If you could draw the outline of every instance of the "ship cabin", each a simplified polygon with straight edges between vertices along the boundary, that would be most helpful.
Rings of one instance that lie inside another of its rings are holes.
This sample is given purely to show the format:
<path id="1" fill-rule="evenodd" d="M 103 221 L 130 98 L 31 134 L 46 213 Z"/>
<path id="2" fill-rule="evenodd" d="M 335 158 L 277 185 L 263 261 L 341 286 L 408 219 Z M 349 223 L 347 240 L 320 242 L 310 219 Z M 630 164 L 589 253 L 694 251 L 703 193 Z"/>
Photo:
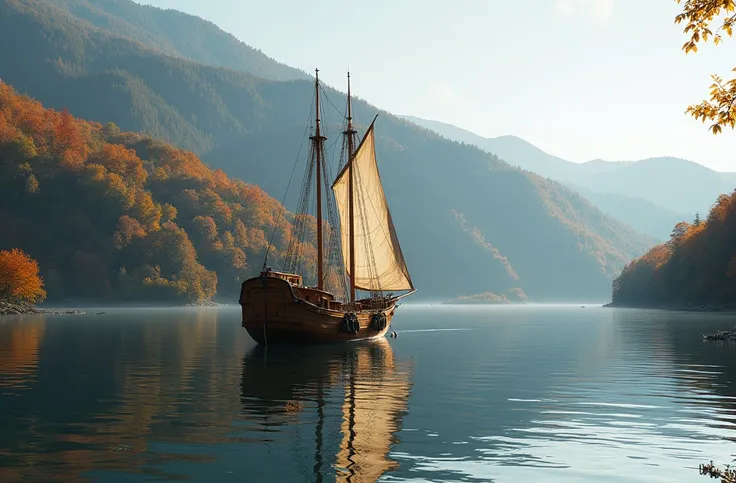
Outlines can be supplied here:
<path id="1" fill-rule="evenodd" d="M 341 302 L 335 300 L 334 294 L 312 287 L 307 287 L 303 285 L 303 280 L 301 275 L 290 273 L 274 271 L 269 268 L 265 271 L 261 272 L 261 277 L 272 277 L 287 281 L 292 287 L 295 293 L 299 298 L 316 306 L 333 310 L 341 310 L 342 306 Z"/>
<path id="2" fill-rule="evenodd" d="M 261 272 L 260 275 L 262 277 L 269 277 L 278 278 L 286 281 L 293 286 L 297 287 L 301 287 L 303 283 L 303 280 L 301 275 L 290 273 L 274 271 L 270 268 L 265 269 L 267 270 Z"/>

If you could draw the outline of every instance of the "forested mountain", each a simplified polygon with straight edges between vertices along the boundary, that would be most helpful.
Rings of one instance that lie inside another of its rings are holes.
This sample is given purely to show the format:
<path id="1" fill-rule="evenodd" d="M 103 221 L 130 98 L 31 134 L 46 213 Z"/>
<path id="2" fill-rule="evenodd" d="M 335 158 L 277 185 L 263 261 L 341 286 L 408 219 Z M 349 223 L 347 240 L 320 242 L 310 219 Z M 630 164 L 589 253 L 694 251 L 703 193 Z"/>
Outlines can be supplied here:
<path id="1" fill-rule="evenodd" d="M 141 301 L 201 301 L 210 299 L 217 293 L 225 300 L 235 300 L 245 275 L 258 273 L 271 227 L 280 219 L 273 256 L 278 259 L 290 232 L 290 225 L 281 206 L 258 187 L 229 179 L 222 171 L 211 171 L 194 155 L 138 134 L 124 133 L 112 123 L 104 125 L 77 120 L 68 113 L 45 109 L 38 103 L 15 93 L 7 84 L 0 85 L 0 249 L 21 248 L 38 260 L 50 300 Z M 314 248 L 306 245 L 304 254 L 314 263 Z"/>
<path id="2" fill-rule="evenodd" d="M 692 220 L 695 216 L 685 213 L 679 213 L 642 198 L 613 193 L 601 192 L 572 184 L 571 187 L 602 211 L 616 219 L 625 222 L 640 233 L 644 233 L 657 238 L 660 242 L 668 239 L 673 226 L 677 223 L 684 220 Z"/>
<path id="3" fill-rule="evenodd" d="M 176 56 L 210 65 L 225 67 L 250 73 L 259 77 L 272 80 L 292 80 L 310 78 L 306 73 L 280 63 L 257 50 L 250 47 L 206 20 L 174 10 L 165 10 L 150 6 L 140 5 L 129 0 L 48 0 L 53 4 L 96 26 L 122 36 L 133 39 L 166 55 Z"/>
<path id="4" fill-rule="evenodd" d="M 578 195 L 558 183 L 516 169 L 477 148 L 452 142 L 383 112 L 376 125 L 379 162 L 396 226 L 418 293 L 414 299 L 444 299 L 481 292 L 503 293 L 512 288 L 522 288 L 533 301 L 607 297 L 611 281 L 627 261 L 645 252 L 653 241 L 603 214 Z M 305 127 L 313 97 L 313 82 L 300 80 L 284 82 L 267 81 L 245 72 L 200 64 L 177 57 L 167 56 L 109 30 L 100 29 L 62 9 L 41 0 L 5 1 L 0 9 L 0 42 L 22 47 L 0 50 L 0 71 L 6 82 L 57 109 L 68 107 L 72 114 L 102 123 L 113 121 L 125 130 L 145 132 L 196 152 L 211 166 L 258 185 L 280 200 L 301 144 L 305 141 Z M 339 135 L 342 117 L 337 108 L 345 105 L 344 94 L 325 88 L 324 114 L 329 147 Z M 355 102 L 355 118 L 364 129 L 377 110 L 364 102 Z"/>
<path id="5" fill-rule="evenodd" d="M 511 164 L 564 183 L 576 190 L 605 212 L 641 231 L 657 237 L 662 240 L 667 240 L 671 226 L 678 221 L 692 220 L 696 212 L 705 213 L 710 209 L 713 199 L 721 193 L 731 191 L 736 185 L 736 174 L 717 172 L 694 162 L 674 157 L 663 157 L 632 161 L 605 161 L 600 159 L 582 163 L 574 163 L 549 154 L 522 139 L 512 136 L 486 138 L 449 124 L 403 115 L 407 120 L 438 133 L 450 139 L 475 145 L 498 156 Z"/>
<path id="6" fill-rule="evenodd" d="M 712 305 L 736 305 L 736 191 L 731 194 L 719 196 L 706 219 L 696 220 L 691 224 L 682 222 L 675 226 L 670 241 L 652 248 L 648 253 L 628 264 L 621 274 L 614 282 L 612 299 L 615 306 L 652 307 L 674 307 Z"/>

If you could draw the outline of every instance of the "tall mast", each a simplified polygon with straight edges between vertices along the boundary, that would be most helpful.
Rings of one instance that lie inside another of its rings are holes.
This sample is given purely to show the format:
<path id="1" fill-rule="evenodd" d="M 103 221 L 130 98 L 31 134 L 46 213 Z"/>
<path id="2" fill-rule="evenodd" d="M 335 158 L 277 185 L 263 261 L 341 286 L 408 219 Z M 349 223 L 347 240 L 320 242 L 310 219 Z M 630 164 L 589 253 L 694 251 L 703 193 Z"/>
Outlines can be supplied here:
<path id="1" fill-rule="evenodd" d="M 349 257 L 350 265 L 349 269 L 350 277 L 350 303 L 355 302 L 355 245 L 354 222 L 354 197 L 353 193 L 354 185 L 354 178 L 351 160 L 354 150 L 354 136 L 356 132 L 353 127 L 352 122 L 352 109 L 350 79 L 350 74 L 348 71 L 347 112 L 347 129 L 343 134 L 347 136 L 348 156 L 348 168 L 349 216 Z"/>
<path id="2" fill-rule="evenodd" d="M 352 156 L 355 147 L 354 144 L 354 135 L 358 133 L 353 127 L 351 92 L 350 75 L 348 71 L 347 77 L 348 81 L 347 96 L 347 130 L 343 132 L 347 137 L 348 159 Z"/>
<path id="3" fill-rule="evenodd" d="M 316 179 L 317 189 L 316 193 L 317 229 L 317 268 L 318 274 L 317 289 L 323 290 L 323 258 L 322 207 L 321 176 L 321 169 L 323 149 L 323 142 L 327 138 L 321 135 L 320 105 L 318 69 L 315 69 L 316 113 L 315 135 L 310 137 L 313 143 L 313 150 L 315 154 L 316 168 Z"/>

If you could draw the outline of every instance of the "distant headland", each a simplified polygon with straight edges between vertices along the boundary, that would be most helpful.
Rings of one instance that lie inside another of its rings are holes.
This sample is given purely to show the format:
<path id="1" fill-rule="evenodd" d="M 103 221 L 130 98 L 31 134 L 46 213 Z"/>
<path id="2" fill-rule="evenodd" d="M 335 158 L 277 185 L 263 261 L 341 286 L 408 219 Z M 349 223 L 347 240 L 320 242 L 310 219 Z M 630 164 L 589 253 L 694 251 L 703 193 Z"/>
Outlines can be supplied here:
<path id="1" fill-rule="evenodd" d="M 519 304 L 524 304 L 530 302 L 523 290 L 519 288 L 514 288 L 503 294 L 496 294 L 491 292 L 487 292 L 464 296 L 460 296 L 441 303 L 449 305 L 496 305 Z"/>

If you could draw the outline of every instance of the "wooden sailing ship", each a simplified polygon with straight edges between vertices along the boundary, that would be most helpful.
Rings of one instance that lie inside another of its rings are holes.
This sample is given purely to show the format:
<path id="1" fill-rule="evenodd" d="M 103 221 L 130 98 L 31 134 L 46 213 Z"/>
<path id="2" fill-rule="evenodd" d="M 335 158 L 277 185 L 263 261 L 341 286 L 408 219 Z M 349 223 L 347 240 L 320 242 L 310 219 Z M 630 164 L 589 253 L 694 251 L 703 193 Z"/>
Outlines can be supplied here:
<path id="1" fill-rule="evenodd" d="M 329 168 L 325 153 L 325 138 L 321 125 L 319 76 L 316 70 L 315 83 L 315 116 L 309 161 L 306 167 L 299 208 L 294 219 L 294 226 L 281 271 L 268 268 L 268 250 L 260 276 L 243 281 L 239 303 L 242 308 L 242 324 L 252 338 L 260 344 L 337 342 L 383 337 L 388 330 L 399 299 L 415 292 L 397 237 L 378 170 L 375 147 L 374 119 L 356 148 L 357 133 L 353 124 L 349 73 L 343 144 L 346 161 L 338 166 L 339 172 L 328 190 Z M 306 213 L 312 187 L 316 187 L 316 285 L 306 286 L 299 272 L 308 217 Z M 324 223 L 325 206 L 329 223 Z M 334 214 L 335 209 L 339 216 L 339 223 Z M 393 293 L 407 291 L 399 296 Z"/>

